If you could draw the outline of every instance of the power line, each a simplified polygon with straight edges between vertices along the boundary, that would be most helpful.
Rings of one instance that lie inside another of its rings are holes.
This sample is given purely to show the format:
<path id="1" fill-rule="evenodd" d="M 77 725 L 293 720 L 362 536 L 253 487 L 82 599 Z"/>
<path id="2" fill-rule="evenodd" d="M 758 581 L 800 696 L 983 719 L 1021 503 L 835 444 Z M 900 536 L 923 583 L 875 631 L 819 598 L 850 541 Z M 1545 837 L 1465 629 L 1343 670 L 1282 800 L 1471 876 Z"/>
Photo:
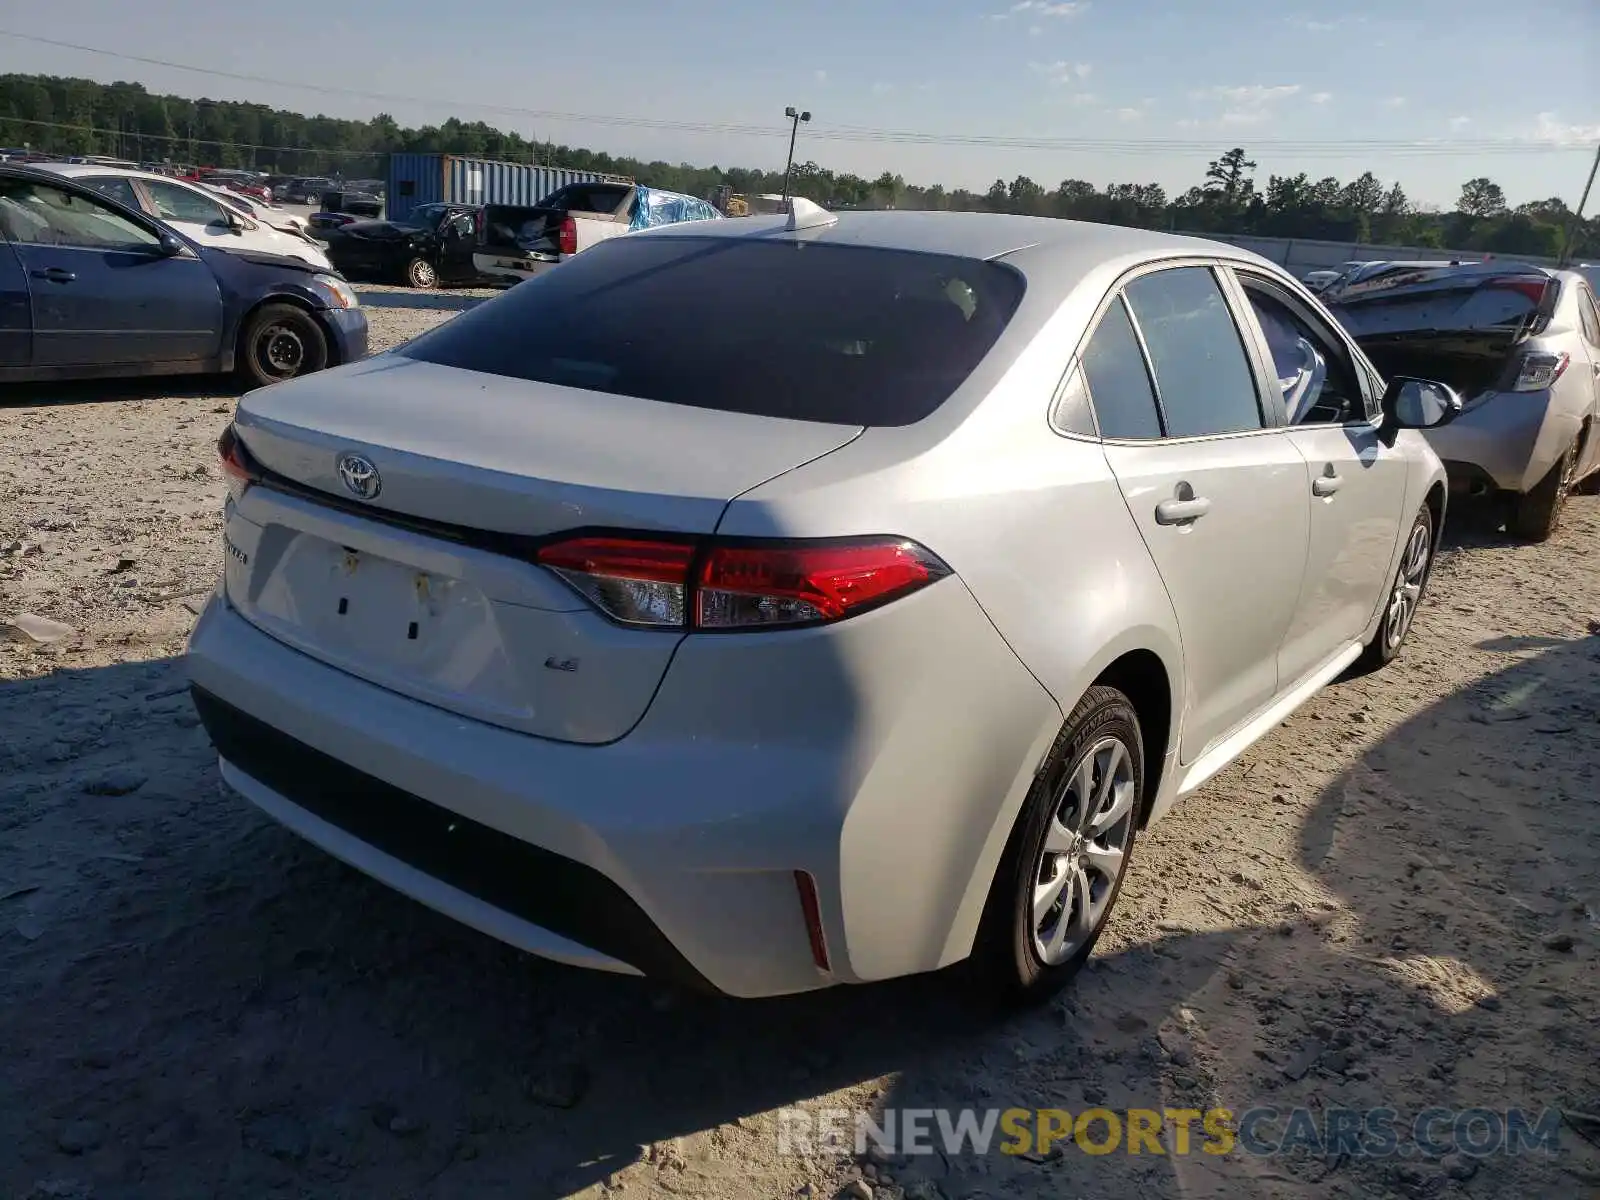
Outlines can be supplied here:
<path id="1" fill-rule="evenodd" d="M 384 102 L 491 112 L 545 121 L 762 138 L 787 136 L 783 125 L 671 120 L 646 117 L 579 113 L 409 95 L 294 81 L 194 65 L 2 29 L 0 36 L 128 61 L 232 80 Z M 948 146 L 1137 156 L 1214 155 L 1219 139 L 1175 138 L 1058 138 L 946 133 L 827 124 L 818 120 L 807 133 L 811 140 L 876 144 Z M 1351 158 L 1389 154 L 1432 157 L 1523 156 L 1587 152 L 1587 147 L 1507 138 L 1421 139 L 1346 138 L 1342 139 L 1257 138 L 1249 140 L 1253 150 L 1312 158 Z M 296 147 L 244 147 L 271 150 L 305 149 Z"/>

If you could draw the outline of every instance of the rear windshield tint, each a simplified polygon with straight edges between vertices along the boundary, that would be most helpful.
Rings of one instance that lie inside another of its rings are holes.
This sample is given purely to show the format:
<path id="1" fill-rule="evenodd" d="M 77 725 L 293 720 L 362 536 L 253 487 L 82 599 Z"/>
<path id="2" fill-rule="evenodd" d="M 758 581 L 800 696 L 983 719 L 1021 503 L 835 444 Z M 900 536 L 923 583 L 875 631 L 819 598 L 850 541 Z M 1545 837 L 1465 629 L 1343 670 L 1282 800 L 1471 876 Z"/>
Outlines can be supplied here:
<path id="1" fill-rule="evenodd" d="M 731 412 L 830 423 L 882 426 L 910 425 L 934 412 L 972 372 L 996 341 L 1018 306 L 1025 286 L 1019 273 L 982 260 L 892 250 L 787 241 L 642 235 L 609 240 L 415 340 L 399 352 L 412 359 L 497 375 Z"/>

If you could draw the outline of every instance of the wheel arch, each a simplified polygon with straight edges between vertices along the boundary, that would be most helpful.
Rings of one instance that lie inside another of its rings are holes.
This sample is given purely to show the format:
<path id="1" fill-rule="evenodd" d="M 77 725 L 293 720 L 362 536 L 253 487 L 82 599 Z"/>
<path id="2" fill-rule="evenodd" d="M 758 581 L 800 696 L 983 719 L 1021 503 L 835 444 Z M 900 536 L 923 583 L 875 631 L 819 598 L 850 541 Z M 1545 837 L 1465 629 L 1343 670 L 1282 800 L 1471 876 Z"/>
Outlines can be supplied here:
<path id="1" fill-rule="evenodd" d="M 252 320 L 261 309 L 270 305 L 283 305 L 296 308 L 307 314 L 316 324 L 323 334 L 325 340 L 329 366 L 343 365 L 338 340 L 319 308 L 303 296 L 293 292 L 276 292 L 265 295 L 254 301 L 245 308 L 239 320 L 233 336 L 231 350 L 234 363 L 242 361 L 244 350 L 243 342 Z"/>
<path id="2" fill-rule="evenodd" d="M 1445 479 L 1437 479 L 1432 482 L 1423 500 L 1430 513 L 1434 524 L 1433 540 L 1435 554 L 1443 538 L 1444 521 L 1447 503 L 1448 491 Z"/>
<path id="3" fill-rule="evenodd" d="M 1143 745 L 1144 783 L 1139 828 L 1146 827 L 1165 778 L 1169 747 L 1172 741 L 1176 690 L 1166 664 L 1158 654 L 1146 647 L 1124 651 L 1100 672 L 1090 686 L 1106 686 L 1114 688 L 1127 696 L 1138 717 Z"/>

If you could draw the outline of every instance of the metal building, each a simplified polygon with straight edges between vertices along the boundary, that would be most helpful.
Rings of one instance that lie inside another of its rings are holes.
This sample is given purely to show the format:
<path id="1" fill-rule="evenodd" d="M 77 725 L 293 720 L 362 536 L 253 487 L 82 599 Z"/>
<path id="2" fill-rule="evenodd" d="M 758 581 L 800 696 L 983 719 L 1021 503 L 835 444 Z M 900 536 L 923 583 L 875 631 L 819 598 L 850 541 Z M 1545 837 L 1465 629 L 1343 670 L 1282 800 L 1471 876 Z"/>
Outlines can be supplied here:
<path id="1" fill-rule="evenodd" d="M 386 183 L 386 214 L 390 220 L 403 220 L 416 206 L 427 203 L 498 204 L 533 205 L 562 186 L 579 182 L 634 182 L 626 177 L 552 167 L 470 158 L 438 153 L 394 153 L 389 156 Z"/>

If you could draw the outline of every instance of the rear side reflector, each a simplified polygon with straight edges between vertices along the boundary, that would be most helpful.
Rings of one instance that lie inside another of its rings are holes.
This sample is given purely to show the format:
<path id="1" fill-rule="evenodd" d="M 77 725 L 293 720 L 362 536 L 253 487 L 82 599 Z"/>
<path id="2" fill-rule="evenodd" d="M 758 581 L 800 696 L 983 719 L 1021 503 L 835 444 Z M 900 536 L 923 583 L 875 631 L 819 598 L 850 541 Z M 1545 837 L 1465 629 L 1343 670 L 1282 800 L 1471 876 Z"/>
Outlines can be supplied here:
<path id="1" fill-rule="evenodd" d="M 805 923 L 815 965 L 824 972 L 831 972 L 830 961 L 822 924 L 819 899 L 815 882 L 809 872 L 797 869 L 794 873 Z"/>
<path id="2" fill-rule="evenodd" d="M 569 216 L 564 218 L 560 226 L 558 240 L 559 252 L 564 255 L 576 254 L 578 250 L 577 228 L 575 218 Z"/>
<path id="3" fill-rule="evenodd" d="M 541 547 L 536 560 L 556 573 L 607 617 L 622 624 L 675 630 L 732 631 L 817 625 L 838 621 L 898 599 L 950 574 L 949 567 L 924 548 L 904 538 L 825 539 L 751 543 L 714 540 L 692 542 L 617 535 L 579 537 Z"/>
<path id="4" fill-rule="evenodd" d="M 1570 356 L 1565 352 L 1550 353 L 1542 352 L 1531 352 L 1523 355 L 1518 363 L 1517 373 L 1511 389 L 1517 392 L 1532 392 L 1545 390 L 1561 377 L 1570 362 Z"/>

